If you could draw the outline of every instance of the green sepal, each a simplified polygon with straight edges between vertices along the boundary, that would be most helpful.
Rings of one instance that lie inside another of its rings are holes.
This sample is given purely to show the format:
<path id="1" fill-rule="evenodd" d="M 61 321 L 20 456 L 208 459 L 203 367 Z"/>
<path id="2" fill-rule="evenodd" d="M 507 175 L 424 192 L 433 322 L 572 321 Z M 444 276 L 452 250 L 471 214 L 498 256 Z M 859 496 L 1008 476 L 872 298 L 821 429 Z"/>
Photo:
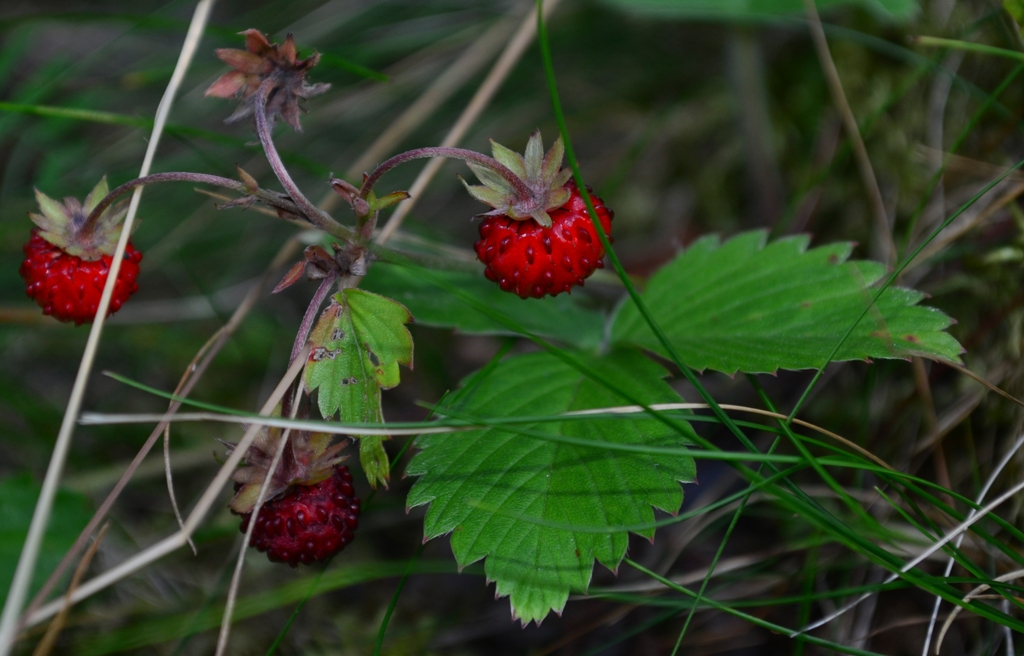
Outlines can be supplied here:
<path id="1" fill-rule="evenodd" d="M 87 217 L 95 208 L 109 193 L 109 187 L 106 175 L 104 175 L 94 188 L 87 196 L 83 204 L 83 211 Z"/>
<path id="2" fill-rule="evenodd" d="M 367 200 L 371 211 L 379 211 L 385 209 L 409 198 L 409 193 L 405 191 L 394 191 L 382 197 L 377 197 L 371 192 Z"/>
<path id="3" fill-rule="evenodd" d="M 491 141 L 492 153 L 494 158 L 509 169 L 516 175 L 521 178 L 526 178 L 526 168 L 524 160 L 522 156 L 514 151 L 492 140 Z"/>
<path id="4" fill-rule="evenodd" d="M 526 148 L 524 156 L 527 180 L 535 180 L 540 178 L 543 166 L 544 153 L 542 139 L 541 135 L 539 130 L 535 130 L 529 139 Z"/>

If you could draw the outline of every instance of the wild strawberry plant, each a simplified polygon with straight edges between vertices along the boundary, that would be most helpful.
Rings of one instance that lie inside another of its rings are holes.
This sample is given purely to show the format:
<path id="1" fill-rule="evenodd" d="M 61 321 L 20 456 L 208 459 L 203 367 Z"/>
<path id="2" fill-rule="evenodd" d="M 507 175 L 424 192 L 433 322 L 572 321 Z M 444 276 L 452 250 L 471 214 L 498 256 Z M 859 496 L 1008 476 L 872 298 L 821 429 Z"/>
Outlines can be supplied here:
<path id="1" fill-rule="evenodd" d="M 301 132 L 300 113 L 328 96 L 328 85 L 311 81 L 320 55 L 301 57 L 291 35 L 277 45 L 256 28 L 244 31 L 245 49 L 221 49 L 215 54 L 232 68 L 208 88 L 205 95 L 239 101 L 226 121 L 253 128 L 282 193 L 239 168 L 237 180 L 199 172 L 158 173 L 126 182 L 109 192 L 105 177 L 85 200 L 54 201 L 41 189 L 22 270 L 29 296 L 56 319 L 81 323 L 93 319 L 125 208 L 118 201 L 136 187 L 176 181 L 222 188 L 235 194 L 221 209 L 262 207 L 319 235 L 273 290 L 278 294 L 308 279 L 317 285 L 285 364 L 302 368 L 274 413 L 278 422 L 227 448 L 244 462 L 231 473 L 236 493 L 230 504 L 250 545 L 291 566 L 329 561 L 353 540 L 361 508 L 349 469 L 358 470 L 372 488 L 385 495 L 393 472 L 388 433 L 380 392 L 400 385 L 401 369 L 415 363 L 411 322 L 475 333 L 516 334 L 533 343 L 533 351 L 503 353 L 430 407 L 434 423 L 422 429 L 402 474 L 415 479 L 404 505 L 424 509 L 424 541 L 448 537 L 459 568 L 481 562 L 487 579 L 524 625 L 563 611 L 571 594 L 587 592 L 597 563 L 615 572 L 625 559 L 631 533 L 656 541 L 658 524 L 681 510 L 686 489 L 700 477 L 700 458 L 722 457 L 753 485 L 777 490 L 775 461 L 755 449 L 693 374 L 710 369 L 731 375 L 814 369 L 839 361 L 924 358 L 957 363 L 963 348 L 947 331 L 951 318 L 921 303 L 924 294 L 892 284 L 895 276 L 881 263 L 851 259 L 852 243 L 812 244 L 806 235 L 770 240 L 764 231 L 697 238 L 637 288 L 625 274 L 612 246 L 613 211 L 587 187 L 565 126 L 546 151 L 538 131 L 516 150 L 493 142 L 491 155 L 449 146 L 425 147 L 395 154 L 364 176 L 360 184 L 332 177 L 327 184 L 349 207 L 336 217 L 315 205 L 293 179 L 275 144 L 272 131 L 279 122 Z M 421 250 L 398 250 L 379 243 L 379 220 L 410 193 L 386 187 L 389 171 L 413 160 L 439 157 L 462 160 L 482 184 L 465 189 L 491 208 L 480 215 L 475 265 Z M 671 383 L 686 377 L 713 412 L 764 466 L 756 471 L 727 456 L 694 427 L 700 420 Z M 130 246 L 110 306 L 115 313 L 135 289 L 140 253 Z M 602 281 L 612 292 L 578 303 L 585 284 L 607 259 L 618 275 Z M 817 524 L 839 530 L 835 516 L 798 496 L 785 502 Z M 957 594 L 927 581 L 922 586 L 947 600 Z M 359 451 L 358 465 L 344 465 L 349 444 Z"/>

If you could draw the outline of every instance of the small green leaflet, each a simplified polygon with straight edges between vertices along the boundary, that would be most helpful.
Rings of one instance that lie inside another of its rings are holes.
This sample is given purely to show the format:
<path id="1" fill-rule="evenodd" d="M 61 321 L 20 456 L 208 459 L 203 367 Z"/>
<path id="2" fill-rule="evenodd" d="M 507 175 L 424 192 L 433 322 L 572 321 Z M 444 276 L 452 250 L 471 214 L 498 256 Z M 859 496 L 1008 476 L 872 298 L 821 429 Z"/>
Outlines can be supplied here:
<path id="1" fill-rule="evenodd" d="M 721 245 L 716 236 L 701 238 L 654 275 L 642 295 L 653 317 L 686 364 L 700 371 L 708 368 L 728 373 L 764 373 L 784 369 L 818 369 L 869 304 L 886 270 L 882 264 L 866 261 L 848 261 L 852 246 L 845 242 L 807 250 L 807 236 L 783 238 L 766 246 L 764 231 L 741 234 Z M 939 310 L 916 305 L 924 295 L 912 290 L 891 287 L 885 290 L 835 355 L 834 360 L 923 357 L 958 362 L 962 347 L 945 330 L 953 321 Z M 613 321 L 612 336 L 615 341 L 635 344 L 669 357 L 632 302 L 626 301 Z"/>
<path id="2" fill-rule="evenodd" d="M 791 14 L 805 14 L 804 0 L 604 0 L 609 4 L 637 14 L 670 18 L 697 19 L 722 19 L 747 20 Z M 902 20 L 913 18 L 919 11 L 918 0 L 816 0 L 817 7 L 822 10 L 835 6 L 844 5 L 860 6 L 870 11 L 880 18 Z"/>
<path id="3" fill-rule="evenodd" d="M 571 591 L 586 592 L 595 560 L 614 570 L 625 554 L 629 526 L 638 534 L 653 539 L 653 507 L 675 513 L 683 499 L 680 483 L 695 480 L 694 460 L 688 456 L 620 450 L 554 441 L 560 436 L 593 442 L 648 447 L 685 447 L 684 439 L 659 421 L 639 413 L 613 418 L 576 417 L 559 421 L 418 437 L 416 444 L 421 450 L 408 465 L 407 474 L 419 476 L 406 502 L 412 507 L 430 503 L 425 519 L 425 536 L 429 539 L 450 532 L 452 548 L 460 567 L 485 558 L 485 576 L 496 582 L 498 595 L 509 595 L 514 615 L 525 624 L 543 619 L 550 610 L 561 612 Z M 624 404 L 619 396 L 548 352 L 539 352 L 507 359 L 470 377 L 450 404 L 437 409 L 437 413 L 479 418 L 554 415 L 576 410 L 614 407 Z M 586 359 L 600 378 L 614 381 L 649 403 L 680 402 L 680 398 L 662 379 L 667 371 L 635 350 L 618 349 L 600 359 Z"/>
<path id="4" fill-rule="evenodd" d="M 324 419 L 330 419 L 340 411 L 340 421 L 347 422 L 383 423 L 380 390 L 394 388 L 400 381 L 399 364 L 411 366 L 413 354 L 412 337 L 405 325 L 413 318 L 404 306 L 387 298 L 358 289 L 346 289 L 333 296 L 331 304 L 321 315 L 310 336 L 311 350 L 304 373 L 305 385 L 310 392 L 317 389 L 319 408 Z M 375 487 L 378 482 L 388 484 L 389 462 L 382 445 L 383 438 L 366 436 L 359 439 L 361 464 L 370 483 Z"/>

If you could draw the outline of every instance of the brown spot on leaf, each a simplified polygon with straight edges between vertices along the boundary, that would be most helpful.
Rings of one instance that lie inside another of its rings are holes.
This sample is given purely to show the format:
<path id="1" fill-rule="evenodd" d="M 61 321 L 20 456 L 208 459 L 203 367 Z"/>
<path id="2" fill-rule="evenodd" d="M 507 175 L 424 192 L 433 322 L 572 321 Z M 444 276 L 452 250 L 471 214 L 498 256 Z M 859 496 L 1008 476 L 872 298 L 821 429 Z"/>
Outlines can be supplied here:
<path id="1" fill-rule="evenodd" d="M 341 353 L 341 349 L 328 349 L 324 347 L 315 347 L 310 356 L 310 360 L 314 362 L 320 362 L 324 360 L 333 360 Z"/>
<path id="2" fill-rule="evenodd" d="M 907 341 L 913 343 L 919 343 L 920 339 L 915 335 L 907 335 L 903 338 Z"/>
<path id="3" fill-rule="evenodd" d="M 373 351 L 368 349 L 367 351 L 367 355 L 370 361 L 374 367 L 379 367 L 381 363 L 379 358 Z"/>

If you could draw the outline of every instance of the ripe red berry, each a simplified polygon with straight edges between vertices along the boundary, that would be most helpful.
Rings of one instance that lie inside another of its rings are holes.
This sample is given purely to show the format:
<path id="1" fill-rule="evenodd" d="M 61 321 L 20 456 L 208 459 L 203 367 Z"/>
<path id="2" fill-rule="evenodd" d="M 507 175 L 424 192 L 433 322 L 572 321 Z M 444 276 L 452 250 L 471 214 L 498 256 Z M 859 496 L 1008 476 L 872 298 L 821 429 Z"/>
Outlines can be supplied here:
<path id="1" fill-rule="evenodd" d="M 24 246 L 25 258 L 19 271 L 26 284 L 26 293 L 37 302 L 44 312 L 62 321 L 89 322 L 94 319 L 122 229 L 127 209 L 127 202 L 112 205 L 104 202 L 109 191 L 105 176 L 82 202 L 72 196 L 59 202 L 36 190 L 40 213 L 28 214 L 35 225 L 29 242 Z M 116 312 L 128 297 L 138 289 L 136 281 L 142 256 L 129 242 L 120 266 L 108 313 Z"/>
<path id="2" fill-rule="evenodd" d="M 486 266 L 484 276 L 500 285 L 503 290 L 513 292 L 524 298 L 532 297 L 539 298 L 547 294 L 554 296 L 584 282 L 598 268 L 603 267 L 604 250 L 590 217 L 584 200 L 574 182 L 570 181 L 564 187 L 570 191 L 569 200 L 560 207 L 548 210 L 552 224 L 549 228 L 543 227 L 535 219 L 516 220 L 506 216 L 489 216 L 480 224 L 479 231 L 481 238 L 475 245 L 477 256 Z M 612 212 L 606 208 L 599 197 L 589 194 L 603 227 L 610 240 Z"/>
<path id="3" fill-rule="evenodd" d="M 473 197 L 491 206 L 479 228 L 481 238 L 475 245 L 477 256 L 485 265 L 485 276 L 500 285 L 503 290 L 516 293 L 522 298 L 552 296 L 569 291 L 574 285 L 583 285 L 586 278 L 603 265 L 604 248 L 588 212 L 585 200 L 572 179 L 572 171 L 560 167 L 565 151 L 561 137 L 545 154 L 539 130 L 529 138 L 524 156 L 492 141 L 493 159 L 476 154 L 466 162 L 483 186 L 465 186 Z M 587 188 L 599 221 L 610 240 L 612 212 Z"/>
<path id="4" fill-rule="evenodd" d="M 111 263 L 111 255 L 105 255 L 91 261 L 70 254 L 41 236 L 38 229 L 33 229 L 31 239 L 24 246 L 25 258 L 18 271 L 26 283 L 26 293 L 43 309 L 43 313 L 62 321 L 80 323 L 92 321 L 95 317 Z M 129 241 L 115 285 L 109 308 L 111 314 L 118 311 L 127 298 L 139 289 L 136 280 L 142 255 Z"/>
<path id="5" fill-rule="evenodd" d="M 324 561 L 340 551 L 353 540 L 361 505 L 353 490 L 351 474 L 346 466 L 336 466 L 331 476 L 313 485 L 294 485 L 288 488 L 283 495 L 266 502 L 261 508 L 249 545 L 265 553 L 272 562 L 285 562 L 294 567 L 301 563 L 309 564 L 318 561 Z M 242 514 L 241 533 L 247 531 L 252 513 Z"/>

